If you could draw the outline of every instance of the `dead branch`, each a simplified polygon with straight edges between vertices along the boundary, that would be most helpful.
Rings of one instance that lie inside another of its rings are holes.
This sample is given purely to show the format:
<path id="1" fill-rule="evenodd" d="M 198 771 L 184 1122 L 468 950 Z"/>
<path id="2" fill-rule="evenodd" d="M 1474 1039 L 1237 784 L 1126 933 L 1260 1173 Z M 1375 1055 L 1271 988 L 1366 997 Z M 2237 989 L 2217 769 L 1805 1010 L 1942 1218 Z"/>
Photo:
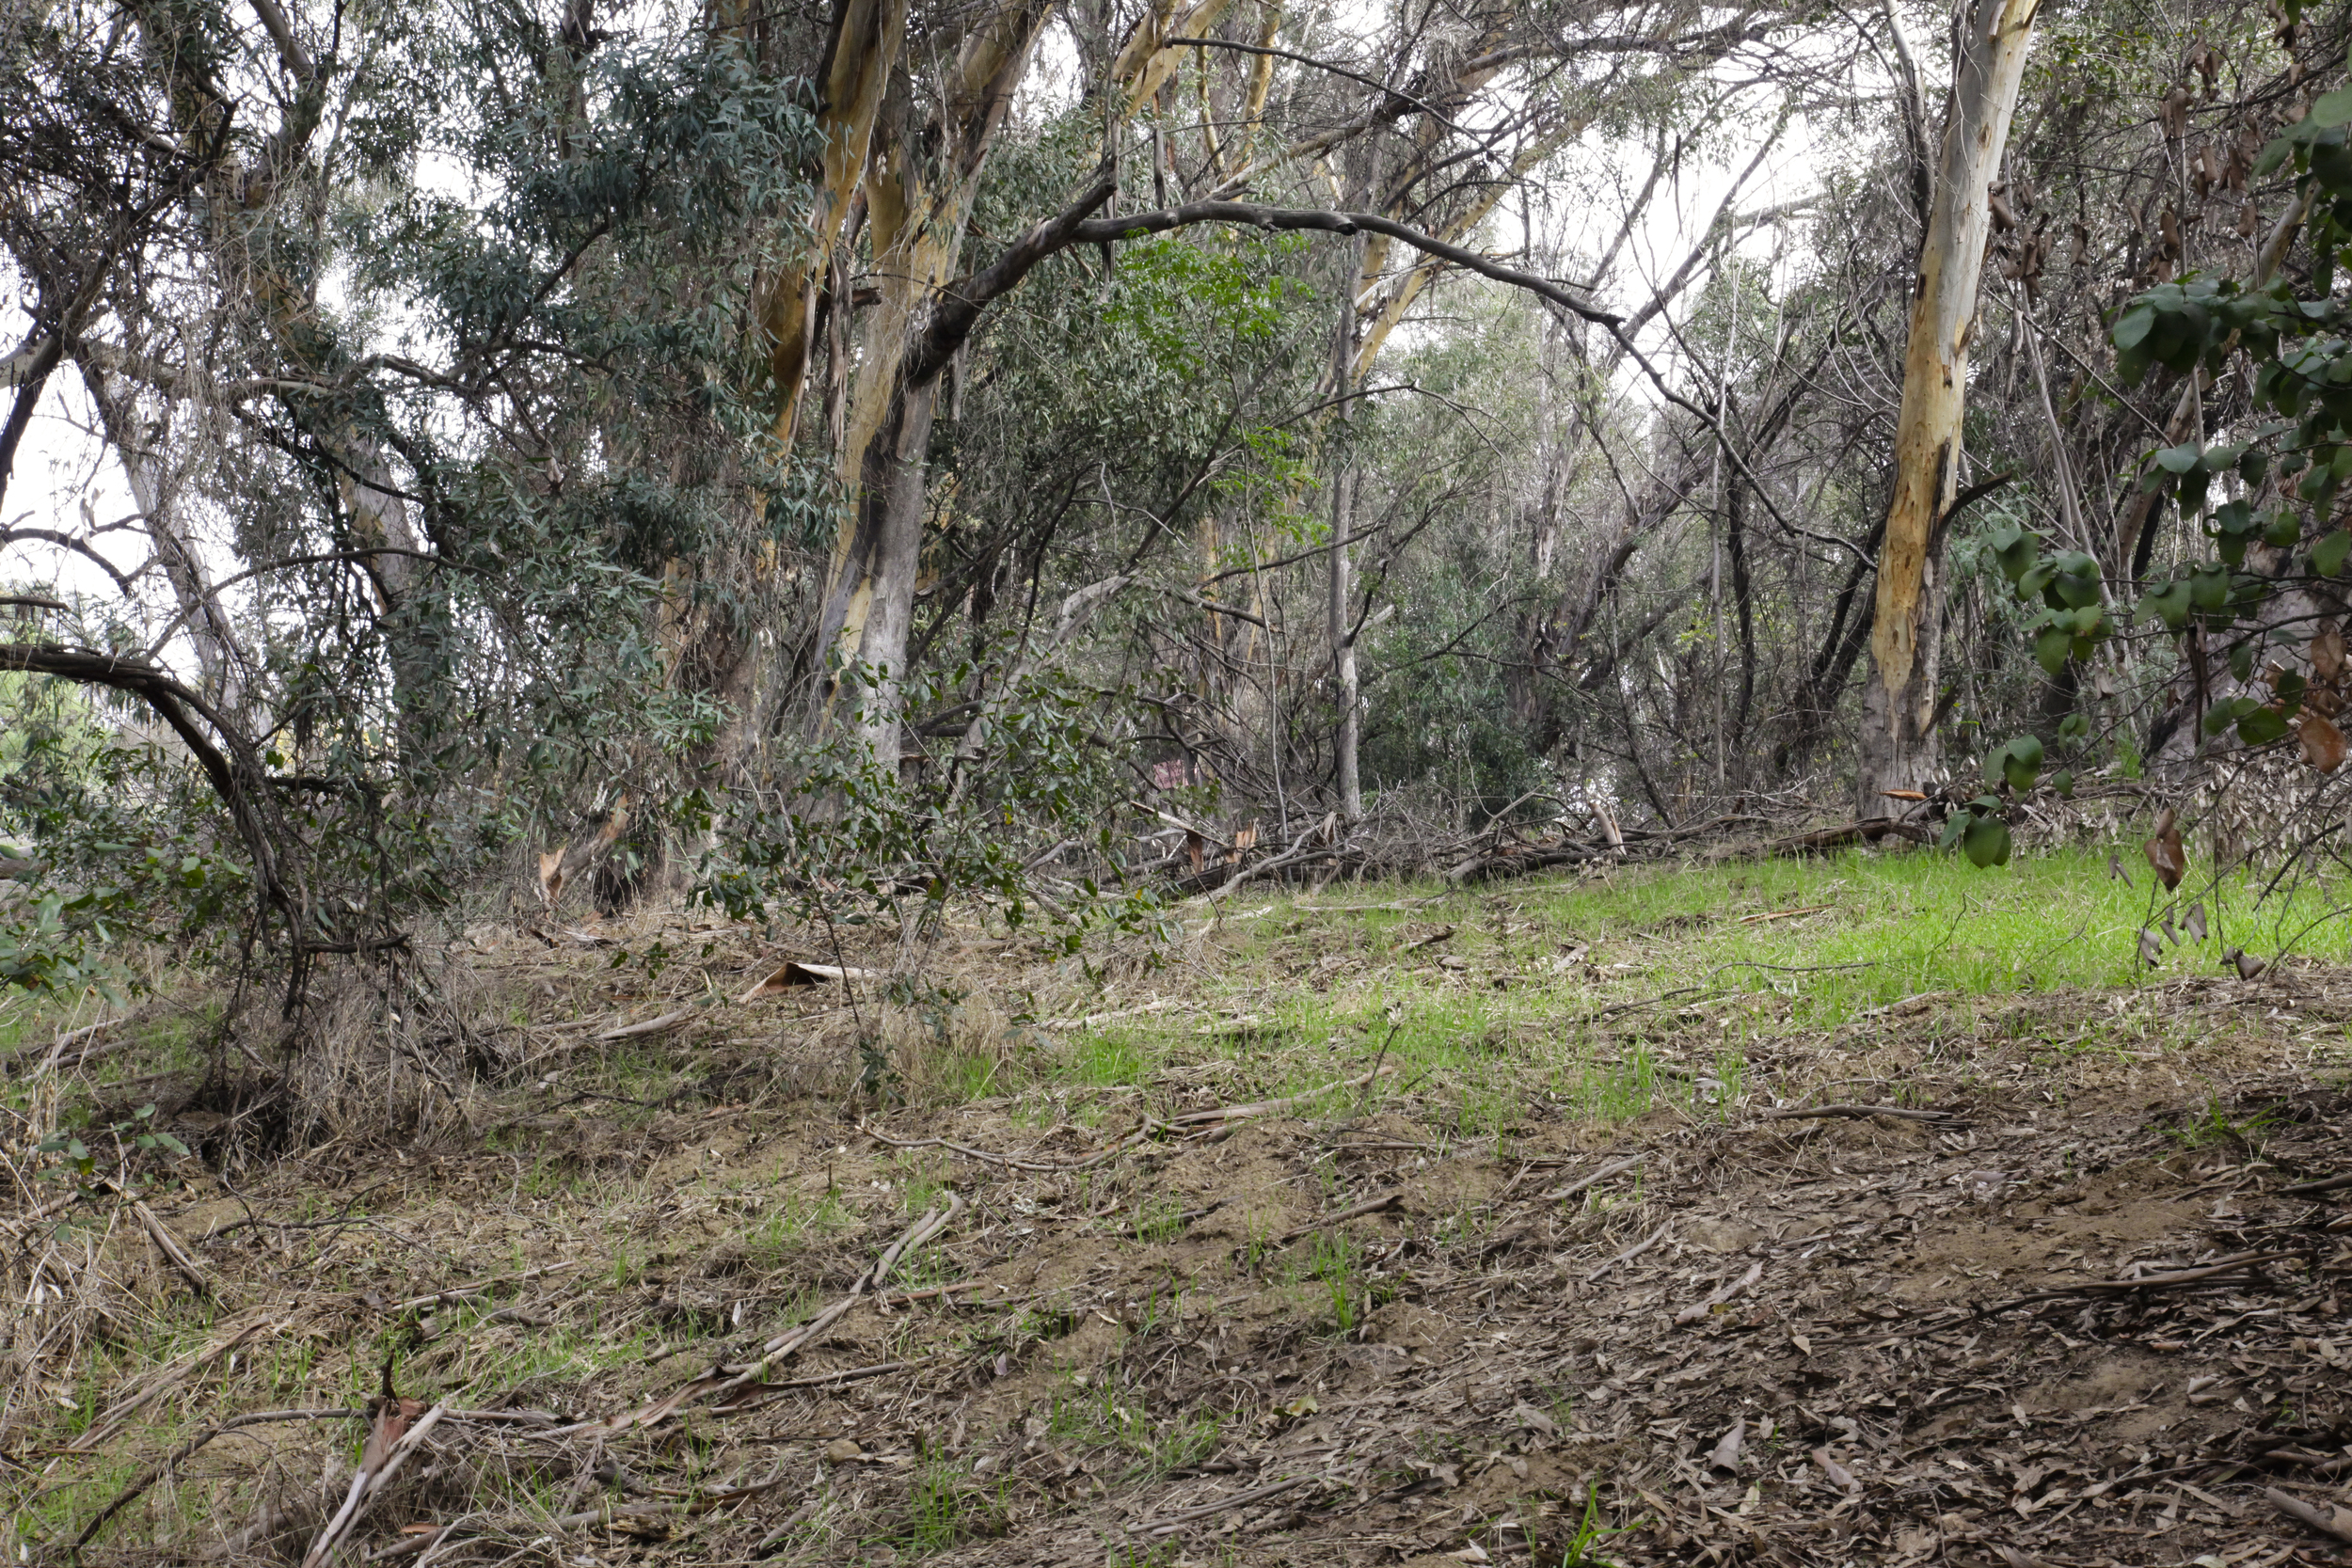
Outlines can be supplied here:
<path id="1" fill-rule="evenodd" d="M 358 1408 L 277 1410 L 251 1413 L 218 1423 L 147 1467 L 89 1520 L 74 1542 L 70 1553 L 79 1554 L 117 1513 L 142 1495 L 161 1477 L 220 1435 L 247 1426 L 284 1421 L 340 1419 L 364 1417 L 366 1412 Z"/>
<path id="2" fill-rule="evenodd" d="M 1328 1229 L 1352 1219 L 1400 1209 L 1402 1202 L 1402 1193 L 1392 1192 L 1381 1196 L 1363 1201 L 1333 1213 L 1322 1216 L 1292 1229 L 1280 1237 L 1277 1244 L 1285 1244 L 1312 1232 Z"/>
<path id="3" fill-rule="evenodd" d="M 1812 1107 L 1760 1110 L 1756 1113 L 1761 1119 L 1805 1119 L 1826 1117 L 1866 1118 L 1882 1116 L 1900 1119 L 1932 1123 L 1949 1123 L 1958 1119 L 1952 1113 L 1888 1105 L 1837 1103 Z"/>

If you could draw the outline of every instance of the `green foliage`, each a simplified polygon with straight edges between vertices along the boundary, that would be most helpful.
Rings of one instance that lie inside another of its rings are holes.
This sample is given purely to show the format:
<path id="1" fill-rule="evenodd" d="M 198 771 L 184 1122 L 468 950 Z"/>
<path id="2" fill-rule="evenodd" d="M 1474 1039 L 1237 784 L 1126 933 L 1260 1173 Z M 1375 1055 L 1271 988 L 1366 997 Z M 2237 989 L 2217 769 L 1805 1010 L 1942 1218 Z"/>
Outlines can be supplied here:
<path id="1" fill-rule="evenodd" d="M 78 693 L 29 679 L 6 689 L 9 767 L 0 780 L 0 857 L 30 863 L 30 882 L 0 883 L 24 894 L 0 905 L 0 983 L 71 997 L 92 986 L 110 992 L 121 975 L 105 955 L 125 941 L 161 942 L 199 961 L 214 953 L 248 911 L 250 876 L 241 846 L 209 790 L 164 744 L 129 728 L 106 729 Z"/>
<path id="2" fill-rule="evenodd" d="M 1008 923 L 1019 927 L 1040 908 L 1059 929 L 1065 951 L 1075 951 L 1088 927 L 1106 923 L 1122 929 L 1144 929 L 1157 919 L 1157 897 L 1145 888 L 1112 889 L 1085 874 L 1046 892 L 1047 873 L 1029 863 L 1068 840 L 1086 843 L 1115 866 L 1125 853 L 1117 827 L 1124 777 L 1090 731 L 1095 694 L 1049 676 L 1025 679 L 1007 704 L 992 709 L 966 740 L 978 755 L 948 754 L 914 770 L 882 759 L 850 732 L 787 752 L 789 789 L 686 798 L 688 824 L 710 844 L 698 870 L 695 895 L 739 920 L 788 916 L 806 923 L 929 927 L 951 898 L 982 896 L 994 901 Z M 961 687 L 975 672 L 960 667 L 902 696 L 918 708 Z M 880 684 L 869 671 L 852 684 L 870 690 Z"/>
<path id="3" fill-rule="evenodd" d="M 61 1114 L 61 1126 L 37 1145 L 37 1153 L 60 1155 L 60 1164 L 50 1173 L 62 1179 L 76 1180 L 87 1189 L 95 1179 L 102 1152 L 111 1151 L 116 1166 L 127 1167 L 134 1153 L 167 1153 L 185 1157 L 190 1151 L 176 1136 L 151 1128 L 157 1108 L 151 1101 L 129 1117 L 97 1128 L 86 1107 L 72 1106 Z"/>
<path id="4" fill-rule="evenodd" d="M 2240 352 L 2253 364 L 2252 399 L 2258 421 L 2231 439 L 2187 442 L 2151 450 L 2140 483 L 2200 522 L 2213 555 L 2152 584 L 2137 601 L 2135 617 L 2177 636 L 2198 631 L 2221 643 L 2234 677 L 2248 682 L 2258 662 L 2265 610 L 2277 597 L 2342 573 L 2352 551 L 2352 532 L 2329 526 L 2341 487 L 2352 474 L 2352 292 L 2337 285 L 2338 270 L 2352 259 L 2352 90 L 2338 87 L 2264 150 L 2256 172 L 2288 171 L 2309 207 L 2304 232 L 2315 258 L 2308 292 L 2285 274 L 2259 285 L 2194 274 L 2151 288 L 2129 300 L 2110 325 L 2119 375 L 2129 385 L 2159 367 L 2184 377 L 2201 369 L 2217 375 Z M 1994 552 L 2020 596 L 2045 603 L 2030 628 L 2036 658 L 2053 677 L 2122 628 L 2106 605 L 2096 564 L 2075 551 L 2037 563 L 2038 545 L 2020 528 L 1993 540 Z M 2265 699 L 2242 694 L 2216 701 L 2203 715 L 2205 736 L 2232 730 L 2249 748 L 2286 740 L 2302 704 L 2302 681 L 2290 675 Z M 2258 546 L 2287 556 L 2276 569 L 2249 570 L 2249 554 Z M 2217 479 L 2241 492 L 2210 505 Z M 2016 788 L 2015 770 L 1987 760 L 1987 777 L 2004 771 Z M 1947 837 L 1981 833 L 1989 843 L 1990 831 L 1963 825 Z"/>

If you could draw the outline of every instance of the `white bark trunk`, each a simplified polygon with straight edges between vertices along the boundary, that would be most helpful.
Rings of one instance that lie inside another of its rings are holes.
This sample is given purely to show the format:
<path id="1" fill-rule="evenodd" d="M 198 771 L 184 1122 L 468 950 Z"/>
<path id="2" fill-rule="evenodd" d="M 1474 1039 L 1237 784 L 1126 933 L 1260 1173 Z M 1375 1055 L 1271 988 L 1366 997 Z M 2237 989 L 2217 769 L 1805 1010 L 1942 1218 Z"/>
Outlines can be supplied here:
<path id="1" fill-rule="evenodd" d="M 1939 771 L 1933 723 L 1940 647 L 1942 523 L 1958 485 L 1969 348 L 1977 324 L 1979 289 L 1990 219 L 1988 191 L 2005 150 L 2040 0 L 1975 0 L 1961 26 L 1953 87 L 1915 294 L 1896 446 L 1897 478 L 1880 560 L 1871 647 L 1875 673 L 1865 688 L 1858 790 L 1862 816 L 1884 815 L 1884 790 L 1922 788 Z"/>

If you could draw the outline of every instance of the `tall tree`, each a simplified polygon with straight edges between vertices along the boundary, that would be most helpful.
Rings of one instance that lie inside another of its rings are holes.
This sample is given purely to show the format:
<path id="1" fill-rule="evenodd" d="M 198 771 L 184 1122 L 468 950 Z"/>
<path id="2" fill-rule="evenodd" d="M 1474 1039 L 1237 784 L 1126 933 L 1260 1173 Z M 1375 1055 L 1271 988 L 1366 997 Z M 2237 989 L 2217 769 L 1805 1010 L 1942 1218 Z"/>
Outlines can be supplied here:
<path id="1" fill-rule="evenodd" d="M 1874 669 L 1864 696 L 1858 790 L 1863 816 L 1883 815 L 1888 790 L 1916 791 L 1935 778 L 1942 610 L 1941 561 L 1945 531 L 1959 487 L 1970 346 L 1977 331 L 1980 277 L 1991 221 L 1990 190 L 2004 155 L 2041 0 L 1976 0 L 1961 22 L 1945 131 L 1913 299 L 1895 450 L 1895 484 L 1880 554 L 1871 648 Z"/>

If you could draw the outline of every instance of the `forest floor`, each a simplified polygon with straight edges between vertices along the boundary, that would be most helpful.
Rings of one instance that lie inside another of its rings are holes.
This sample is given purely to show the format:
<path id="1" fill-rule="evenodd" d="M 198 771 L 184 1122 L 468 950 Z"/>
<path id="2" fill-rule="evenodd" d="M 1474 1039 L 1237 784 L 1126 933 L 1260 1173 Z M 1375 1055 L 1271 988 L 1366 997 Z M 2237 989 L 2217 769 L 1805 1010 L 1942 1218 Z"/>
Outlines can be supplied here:
<path id="1" fill-rule="evenodd" d="M 1183 934 L 1054 957 L 1030 939 L 950 932 L 910 984 L 828 982 L 733 1001 L 779 961 L 886 965 L 894 952 L 796 948 L 677 912 L 531 930 L 479 926 L 454 958 L 492 1081 L 407 1117 L 416 1073 L 349 1097 L 326 1140 L 256 1156 L 206 1054 L 202 995 L 158 999 L 64 1083 L 107 1122 L 145 1104 L 194 1154 L 153 1159 L 142 1212 L 115 1193 L 6 1227 L 19 1384 L 0 1420 L 0 1544 L 13 1560 L 104 1562 L 299 1561 L 351 1495 L 364 1497 L 339 1560 L 422 1564 L 1938 1563 L 2276 1568 L 2352 1560 L 2352 1185 L 2296 1193 L 2352 1171 L 2352 980 L 2344 928 L 2325 923 L 2250 981 L 2220 958 L 2309 912 L 2233 889 L 2151 971 L 2134 950 L 2153 896 L 2111 879 L 2106 852 L 2047 854 L 1987 875 L 1928 854 L 1611 873 L 1462 892 L 1378 885 L 1182 907 Z"/>

